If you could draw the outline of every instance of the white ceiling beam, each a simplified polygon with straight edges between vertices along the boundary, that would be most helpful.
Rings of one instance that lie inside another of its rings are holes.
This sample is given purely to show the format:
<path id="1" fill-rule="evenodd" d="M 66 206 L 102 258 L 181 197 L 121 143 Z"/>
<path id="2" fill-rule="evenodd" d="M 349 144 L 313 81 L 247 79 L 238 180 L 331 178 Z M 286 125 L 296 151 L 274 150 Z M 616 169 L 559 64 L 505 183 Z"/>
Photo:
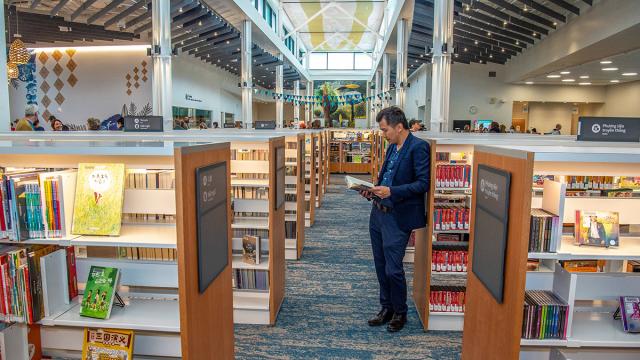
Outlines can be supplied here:
<path id="1" fill-rule="evenodd" d="M 283 37 L 283 41 L 284 40 L 296 33 L 302 28 L 329 9 L 337 5 L 332 1 L 313 15 L 307 19 L 301 24 L 291 31 L 287 35 Z"/>
<path id="2" fill-rule="evenodd" d="M 348 12 L 338 4 L 334 4 L 335 9 L 336 8 L 352 19 L 354 21 L 365 28 L 366 29 L 376 35 L 379 39 L 383 39 L 382 35 L 381 35 L 376 31 L 371 28 L 366 24 L 365 24 L 361 21 Z"/>

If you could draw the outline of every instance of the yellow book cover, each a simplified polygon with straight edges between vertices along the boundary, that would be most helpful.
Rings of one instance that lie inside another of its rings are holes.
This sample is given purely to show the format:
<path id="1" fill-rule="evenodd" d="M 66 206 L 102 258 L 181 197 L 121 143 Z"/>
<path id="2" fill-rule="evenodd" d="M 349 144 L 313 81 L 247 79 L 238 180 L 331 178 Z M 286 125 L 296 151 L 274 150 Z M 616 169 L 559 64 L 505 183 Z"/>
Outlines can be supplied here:
<path id="1" fill-rule="evenodd" d="M 134 335 L 133 331 L 128 330 L 104 329 L 91 329 L 85 328 L 84 333 L 82 359 L 97 359 L 120 360 L 132 360 Z"/>
<path id="2" fill-rule="evenodd" d="M 124 183 L 125 169 L 124 164 L 105 164 L 81 163 L 78 171 L 73 219 L 72 233 L 79 235 L 99 235 L 116 236 L 120 235 L 124 192 Z"/>

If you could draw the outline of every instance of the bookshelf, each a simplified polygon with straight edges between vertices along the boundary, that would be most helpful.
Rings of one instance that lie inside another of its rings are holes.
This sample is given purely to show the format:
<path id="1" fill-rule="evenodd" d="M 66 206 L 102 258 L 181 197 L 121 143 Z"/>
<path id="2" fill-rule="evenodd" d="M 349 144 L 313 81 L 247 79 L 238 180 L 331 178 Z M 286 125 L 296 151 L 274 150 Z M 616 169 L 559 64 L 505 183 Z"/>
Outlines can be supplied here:
<path id="1" fill-rule="evenodd" d="M 324 178 L 324 157 L 325 153 L 324 146 L 324 131 L 314 131 L 317 137 L 316 143 L 314 149 L 315 157 L 315 161 L 314 166 L 316 170 L 315 180 L 316 194 L 315 204 L 316 208 L 320 207 L 322 203 L 322 199 L 325 191 Z"/>
<path id="2" fill-rule="evenodd" d="M 592 176 L 637 177 L 640 173 L 640 146 L 633 144 L 582 143 L 563 140 L 554 144 L 537 145 L 520 145 L 476 146 L 474 162 L 488 164 L 511 171 L 511 198 L 503 304 L 497 304 L 471 271 L 469 276 L 467 312 L 464 326 L 463 357 L 468 359 L 492 357 L 498 358 L 547 359 L 594 359 L 605 354 L 607 358 L 633 359 L 638 357 L 640 345 L 637 335 L 624 333 L 620 320 L 614 320 L 612 316 L 617 306 L 616 297 L 624 295 L 634 295 L 635 289 L 640 289 L 640 275 L 626 271 L 626 262 L 637 259 L 640 237 L 634 236 L 638 218 L 630 203 L 637 199 L 631 198 L 571 197 L 564 188 L 568 176 Z M 568 306 L 566 337 L 553 339 L 521 339 L 523 322 L 522 316 L 525 291 L 544 290 L 552 292 Z M 576 210 L 619 211 L 621 233 L 619 246 L 609 248 L 576 245 L 571 231 L 574 223 Z M 529 252 L 530 212 L 532 208 L 542 208 L 557 216 L 564 225 L 564 232 L 560 231 L 556 245 L 552 241 L 548 252 Z M 606 261 L 602 272 L 569 272 L 560 261 L 595 260 Z M 534 174 L 553 175 L 556 181 L 546 181 L 540 198 L 540 191 L 532 192 Z M 532 259 L 539 261 L 538 271 L 527 271 L 527 264 Z M 473 334 L 481 328 L 487 335 L 482 341 Z"/>
<path id="3" fill-rule="evenodd" d="M 324 128 L 323 133 L 323 140 L 324 138 L 323 147 L 324 151 L 323 162 L 323 166 L 324 182 L 325 192 L 330 182 L 330 139 L 330 130 Z"/>
<path id="4" fill-rule="evenodd" d="M 42 350 L 46 356 L 78 357 L 82 349 L 83 329 L 87 327 L 130 329 L 136 332 L 136 345 L 134 351 L 136 357 L 157 357 L 194 359 L 203 353 L 217 353 L 222 358 L 233 359 L 234 347 L 231 276 L 231 251 L 227 256 L 227 265 L 203 293 L 199 293 L 197 256 L 195 168 L 221 163 L 228 165 L 229 146 L 227 142 L 214 142 L 204 145 L 155 141 L 151 142 L 71 141 L 58 140 L 46 142 L 13 140 L 0 142 L 0 165 L 11 175 L 27 168 L 40 169 L 49 173 L 51 168 L 76 170 L 79 163 L 124 163 L 127 180 L 144 173 L 144 188 L 138 187 L 138 182 L 125 182 L 122 228 L 119 236 L 103 237 L 78 235 L 20 241 L 2 241 L 18 247 L 40 244 L 52 244 L 64 249 L 73 246 L 76 257 L 75 268 L 81 294 L 62 307 L 55 309 L 39 321 Z M 125 308 L 114 307 L 108 320 L 80 317 L 79 311 L 83 288 L 91 266 L 117 267 L 121 274 L 119 293 L 125 300 Z M 60 189 L 65 195 L 65 205 L 72 205 L 75 195 L 75 187 L 62 182 Z M 200 342 L 194 334 L 205 332 L 213 335 L 209 342 Z M 230 241 L 230 225 L 226 224 L 219 231 L 228 234 L 217 241 Z M 128 249 L 135 249 L 142 254 L 134 259 Z M 226 210 L 230 216 L 230 200 L 227 196 Z M 229 191 L 229 172 L 224 193 Z M 47 277 L 42 280 L 45 286 L 53 278 Z M 158 187 L 167 177 L 173 180 Z M 29 134 L 13 139 L 30 139 Z M 71 217 L 72 213 L 64 213 L 64 218 Z M 211 323 L 220 324 L 214 328 L 209 328 Z"/>
<path id="5" fill-rule="evenodd" d="M 317 142 L 319 141 L 319 137 L 315 131 L 309 131 L 305 133 L 305 183 L 304 187 L 305 191 L 305 226 L 308 227 L 313 226 L 315 219 L 315 212 L 318 186 L 316 186 L 317 172 L 317 158 L 316 160 L 317 153 L 315 150 L 317 147 Z"/>
<path id="6" fill-rule="evenodd" d="M 374 130 L 358 129 L 331 129 L 329 142 L 330 146 L 330 172 L 335 173 L 366 174 L 371 174 L 373 170 L 372 165 L 373 138 Z"/>
<path id="7" fill-rule="evenodd" d="M 285 206 L 285 258 L 289 260 L 296 260 L 301 258 L 303 252 L 305 237 L 304 231 L 305 225 L 305 192 L 304 188 L 305 160 L 304 152 L 305 140 L 305 136 L 302 132 L 285 137 L 286 151 L 285 149 L 286 160 L 285 195 L 286 199 Z"/>

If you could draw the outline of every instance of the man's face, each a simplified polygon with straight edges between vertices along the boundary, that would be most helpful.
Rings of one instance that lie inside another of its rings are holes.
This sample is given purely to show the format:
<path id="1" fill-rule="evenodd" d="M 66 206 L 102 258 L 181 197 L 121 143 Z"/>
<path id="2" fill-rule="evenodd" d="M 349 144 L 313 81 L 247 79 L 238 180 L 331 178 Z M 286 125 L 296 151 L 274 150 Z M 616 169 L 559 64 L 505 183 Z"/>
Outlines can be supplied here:
<path id="1" fill-rule="evenodd" d="M 411 128 L 411 130 L 415 131 L 419 131 L 421 128 L 421 127 L 419 123 L 414 123 Z"/>
<path id="2" fill-rule="evenodd" d="M 62 123 L 59 121 L 55 121 L 54 124 L 54 130 L 59 131 L 63 130 L 62 129 Z"/>
<path id="3" fill-rule="evenodd" d="M 385 138 L 390 144 L 397 144 L 400 139 L 400 134 L 403 128 L 402 124 L 397 124 L 396 126 L 392 126 L 388 124 L 386 118 L 384 118 L 379 122 L 380 130 L 382 131 Z"/>

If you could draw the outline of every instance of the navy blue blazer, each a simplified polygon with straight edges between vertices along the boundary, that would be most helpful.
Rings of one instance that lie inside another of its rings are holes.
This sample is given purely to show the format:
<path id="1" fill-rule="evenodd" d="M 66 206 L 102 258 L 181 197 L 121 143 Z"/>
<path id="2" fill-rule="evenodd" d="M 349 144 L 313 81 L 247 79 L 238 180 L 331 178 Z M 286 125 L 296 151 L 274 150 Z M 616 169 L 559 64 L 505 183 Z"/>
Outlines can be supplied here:
<path id="1" fill-rule="evenodd" d="M 380 203 L 392 208 L 392 212 L 400 228 L 404 231 L 409 231 L 426 226 L 425 193 L 429 190 L 430 180 L 430 148 L 427 142 L 414 136 L 410 133 L 402 147 L 398 156 L 397 165 L 393 171 L 391 185 L 391 196 Z M 387 150 L 385 160 L 379 174 L 377 186 L 379 185 L 386 170 L 390 156 L 396 149 L 396 144 L 391 144 Z"/>

